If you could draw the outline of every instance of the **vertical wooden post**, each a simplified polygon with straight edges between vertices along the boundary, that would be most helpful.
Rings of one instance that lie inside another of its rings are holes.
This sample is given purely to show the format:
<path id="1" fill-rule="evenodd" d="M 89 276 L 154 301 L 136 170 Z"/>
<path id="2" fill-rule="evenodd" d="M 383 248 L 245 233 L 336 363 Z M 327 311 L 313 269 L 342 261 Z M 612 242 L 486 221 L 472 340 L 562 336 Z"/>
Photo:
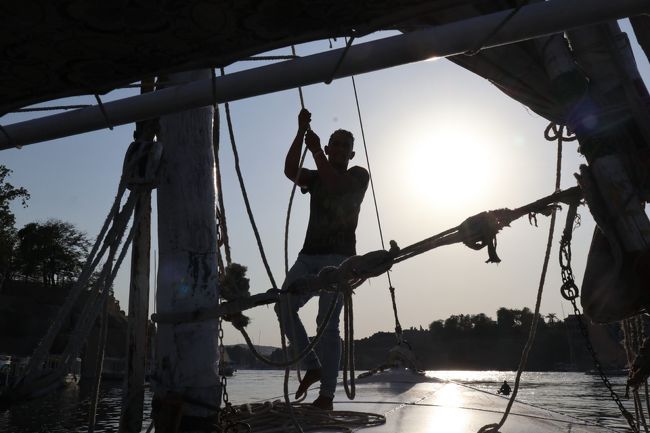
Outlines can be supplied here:
<path id="1" fill-rule="evenodd" d="M 159 183 L 157 192 L 159 256 L 158 284 L 156 304 L 158 312 L 178 312 L 214 307 L 218 305 L 217 274 L 217 248 L 215 203 L 216 197 L 214 158 L 212 147 L 212 128 L 213 106 L 200 108 L 161 117 L 159 137 L 163 144 L 163 154 L 159 174 Z M 156 337 L 156 353 L 155 372 L 151 382 L 154 392 L 154 420 L 157 431 L 172 431 L 176 427 L 165 425 L 161 420 L 179 407 L 178 402 L 182 402 L 182 416 L 205 417 L 215 414 L 209 407 L 219 406 L 220 386 L 218 371 L 218 320 L 214 320 L 174 325 L 160 323 Z M 180 82 L 211 78 L 210 69 L 174 75 L 170 79 Z M 156 406 L 161 417 L 156 419 Z"/>
<path id="2" fill-rule="evenodd" d="M 146 353 L 146 334 L 148 322 L 150 259 L 151 191 L 141 191 L 136 202 L 134 220 L 136 224 L 132 246 L 130 289 L 128 313 L 126 376 L 123 388 L 122 408 L 120 422 L 120 432 L 129 433 L 139 433 L 142 429 L 144 402 L 145 357 Z"/>

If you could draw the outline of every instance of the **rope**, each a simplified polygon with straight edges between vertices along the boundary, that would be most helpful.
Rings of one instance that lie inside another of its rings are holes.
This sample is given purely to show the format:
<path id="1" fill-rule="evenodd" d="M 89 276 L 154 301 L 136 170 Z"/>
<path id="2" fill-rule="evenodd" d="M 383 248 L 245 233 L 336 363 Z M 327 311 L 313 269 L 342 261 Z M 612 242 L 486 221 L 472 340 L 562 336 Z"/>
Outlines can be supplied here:
<path id="1" fill-rule="evenodd" d="M 101 318 L 101 324 L 100 335 L 98 341 L 98 350 L 95 368 L 95 378 L 91 395 L 91 406 L 89 412 L 89 418 L 88 433 L 95 433 L 96 415 L 99 398 L 99 390 L 101 383 L 101 376 L 103 368 L 103 364 L 107 340 L 108 328 L 108 304 L 104 303 L 103 312 Z M 108 290 L 106 286 L 104 290 Z"/>
<path id="2" fill-rule="evenodd" d="M 223 430 L 234 433 L 248 432 L 265 433 L 285 432 L 290 433 L 297 431 L 287 420 L 292 412 L 299 424 L 304 426 L 306 431 L 315 431 L 352 432 L 359 429 L 383 425 L 386 421 L 385 416 L 373 413 L 346 411 L 329 411 L 315 410 L 311 405 L 295 403 L 287 404 L 276 400 L 242 405 L 234 408 L 232 415 L 228 416 L 226 422 L 231 427 Z"/>
<path id="3" fill-rule="evenodd" d="M 219 153 L 220 148 L 219 141 L 219 115 L 218 106 L 214 105 L 213 126 L 213 151 L 215 160 L 217 195 L 218 200 L 217 205 L 219 220 L 219 227 L 220 239 L 223 243 L 226 261 L 227 266 L 232 263 L 227 226 L 225 207 L 224 202 Z"/>
<path id="4" fill-rule="evenodd" d="M 302 87 L 300 87 L 299 85 L 298 90 L 301 106 L 303 108 L 305 108 L 305 105 L 303 96 Z M 294 45 L 291 45 L 292 56 L 294 57 L 298 57 L 296 54 L 295 47 Z"/>
<path id="5" fill-rule="evenodd" d="M 528 4 L 530 0 L 526 0 L 515 8 L 488 34 L 480 41 L 475 45 L 475 48 L 466 51 L 464 54 L 469 56 L 473 56 L 479 54 L 484 46 L 487 45 L 490 40 L 512 19 L 524 6 Z"/>
<path id="6" fill-rule="evenodd" d="M 115 223 L 117 216 L 120 203 L 126 189 L 125 183 L 121 181 L 113 204 L 106 218 L 94 245 L 91 250 L 82 269 L 80 276 L 69 293 L 55 320 L 48 329 L 47 333 L 40 341 L 33 354 L 23 375 L 18 382 L 18 384 L 27 386 L 41 370 L 45 358 L 49 352 L 56 336 L 58 335 L 65 320 L 70 313 L 76 301 L 83 290 L 85 288 L 92 273 L 105 253 L 109 246 L 106 237 L 111 222 Z M 101 244 L 102 246 L 101 251 L 97 252 Z"/>
<path id="7" fill-rule="evenodd" d="M 290 219 L 293 201 L 297 187 L 298 177 L 303 166 L 308 149 L 305 147 L 302 154 L 296 176 L 293 183 L 288 204 L 285 223 L 284 250 L 285 277 L 289 269 L 288 262 L 288 243 Z M 304 99 L 301 86 L 298 90 L 301 107 L 303 109 L 305 108 Z M 296 56 L 295 48 L 292 44 L 291 48 L 293 56 Z"/>
<path id="8" fill-rule="evenodd" d="M 293 60 L 300 57 L 295 55 L 294 51 L 292 55 L 265 56 L 252 56 L 245 58 L 239 60 L 241 61 L 265 61 L 288 60 Z"/>
<path id="9" fill-rule="evenodd" d="M 10 111 L 11 113 L 30 112 L 56 111 L 61 110 L 65 110 L 85 108 L 91 106 L 87 104 L 83 104 L 79 105 L 71 105 L 51 106 L 41 107 L 21 108 Z"/>
<path id="10" fill-rule="evenodd" d="M 384 240 L 383 233 L 374 184 L 374 179 L 372 175 L 371 165 L 369 159 L 369 155 L 360 107 L 359 99 L 354 76 L 351 76 L 351 78 L 358 116 L 365 156 L 368 169 L 371 189 L 377 222 L 382 249 L 386 250 Z M 395 324 L 395 334 L 399 345 L 402 342 L 402 328 L 399 320 L 396 303 L 395 290 L 391 280 L 390 273 L 386 271 L 386 276 L 388 281 Z"/>
<path id="11" fill-rule="evenodd" d="M 298 293 L 316 292 L 321 290 L 336 291 L 341 283 L 346 281 L 349 288 L 353 290 L 369 278 L 376 277 L 384 273 L 395 264 L 422 253 L 443 246 L 462 242 L 472 245 L 477 236 L 484 236 L 469 224 L 467 230 L 460 231 L 458 226 L 406 247 L 400 250 L 395 242 L 391 241 L 391 248 L 388 252 L 384 250 L 372 251 L 360 256 L 353 256 L 344 261 L 339 267 L 327 267 L 316 276 L 308 276 L 296 281 L 291 287 L 282 290 L 272 289 L 266 292 L 224 303 L 220 308 L 211 308 L 181 312 L 159 312 L 151 316 L 156 323 L 184 323 L 215 319 L 221 315 L 228 315 L 262 305 L 278 302 L 280 295 L 287 292 Z M 483 213 L 465 220 L 471 223 L 478 217 L 493 218 L 495 226 L 489 234 L 495 234 L 502 228 L 508 226 L 517 219 L 531 213 L 551 214 L 551 210 L 556 207 L 556 203 L 574 203 L 581 195 L 581 189 L 576 186 L 550 195 L 513 210 L 503 209 Z"/>
<path id="12" fill-rule="evenodd" d="M 305 348 L 297 356 L 292 359 L 281 362 L 274 361 L 263 356 L 256 350 L 249 336 L 244 328 L 237 328 L 242 334 L 252 354 L 259 360 L 271 366 L 283 368 L 297 364 L 299 362 L 314 348 L 321 338 L 325 330 L 325 325 L 319 327 L 316 335 Z M 329 307 L 324 324 L 328 323 L 333 313 L 338 296 L 336 296 Z M 280 304 L 280 309 L 283 308 L 282 302 L 286 303 L 286 294 L 278 301 Z M 281 332 L 283 328 L 281 325 Z"/>
<path id="13" fill-rule="evenodd" d="M 277 286 L 266 257 L 262 243 L 251 208 L 240 167 L 239 158 L 230 113 L 229 102 L 224 102 L 227 122 L 230 138 L 235 164 L 235 167 L 240 187 L 245 204 L 247 212 L 256 240 L 259 251 L 269 279 L 273 288 L 277 288 Z M 221 76 L 225 75 L 224 69 L 220 67 Z"/>
<path id="14" fill-rule="evenodd" d="M 355 38 L 353 34 L 348 41 L 346 37 L 346 45 L 333 69 L 333 70 L 329 78 L 324 83 L 328 85 L 332 82 L 341 65 L 351 46 Z M 353 32 L 354 34 L 354 29 Z"/>
<path id="15" fill-rule="evenodd" d="M 498 423 L 485 425 L 478 430 L 479 433 L 498 433 L 499 429 L 503 426 L 509 414 L 518 392 L 521 376 L 526 364 L 529 353 L 534 341 L 537 327 L 542 296 L 552 245 L 556 219 L 556 208 L 553 208 L 550 223 L 544 260 L 539 283 L 533 319 L 529 332 L 529 336 L 523 351 L 517 372 L 513 389 L 512 394 L 502 417 Z M 555 191 L 560 191 L 561 175 L 562 149 L 563 138 L 562 133 L 563 127 L 560 127 L 557 141 L 558 145 L 556 163 Z"/>
<path id="16" fill-rule="evenodd" d="M 355 377 L 354 347 L 353 308 L 352 294 L 350 289 L 344 293 L 344 344 L 343 359 L 344 363 L 343 370 L 343 382 L 345 391 L 347 396 L 350 400 L 354 400 L 356 394 Z M 350 383 L 348 386 L 348 368 L 350 371 Z"/>
<path id="17" fill-rule="evenodd" d="M 14 143 L 12 138 L 8 133 L 5 128 L 1 125 L 0 126 L 0 131 L 5 137 L 7 141 L 8 146 L 10 147 L 14 147 L 18 149 L 20 149 L 23 147 L 20 145 L 16 145 L 12 144 Z"/>
<path id="18" fill-rule="evenodd" d="M 283 395 L 284 401 L 293 424 L 298 432 L 305 433 L 296 417 L 293 407 L 290 401 L 288 385 L 290 372 L 290 364 L 285 367 L 283 382 Z M 279 323 L 281 338 L 281 343 L 282 351 L 285 363 L 287 362 L 288 358 L 286 339 L 286 333 L 284 327 L 283 321 L 280 317 Z M 282 305 L 280 305 L 280 314 L 282 314 Z M 290 295 L 286 295 L 289 300 Z M 290 302 L 287 300 L 287 304 Z"/>
<path id="19" fill-rule="evenodd" d="M 106 124 L 109 129 L 109 130 L 113 130 L 113 126 L 109 118 L 104 105 L 101 99 L 98 94 L 94 94 L 94 96 L 97 102 L 102 115 L 104 117 Z"/>
<path id="20" fill-rule="evenodd" d="M 308 149 L 305 147 L 302 153 L 295 179 L 294 180 L 291 191 L 287 209 L 285 222 L 284 245 L 284 256 L 285 278 L 289 271 L 288 258 L 288 241 L 289 235 L 290 219 L 293 201 L 300 173 L 304 163 Z M 305 110 L 304 98 L 302 89 L 299 85 L 298 90 L 301 108 Z M 299 384 L 302 380 L 300 369 L 300 366 L 296 363 L 296 372 Z M 295 46 L 291 44 L 292 57 L 297 58 Z M 292 344 L 292 355 L 296 358 L 295 350 Z M 306 398 L 306 392 L 300 400 L 301 401 Z M 293 329 L 293 322 L 289 324 Z M 327 320 L 329 322 L 329 315 Z"/>

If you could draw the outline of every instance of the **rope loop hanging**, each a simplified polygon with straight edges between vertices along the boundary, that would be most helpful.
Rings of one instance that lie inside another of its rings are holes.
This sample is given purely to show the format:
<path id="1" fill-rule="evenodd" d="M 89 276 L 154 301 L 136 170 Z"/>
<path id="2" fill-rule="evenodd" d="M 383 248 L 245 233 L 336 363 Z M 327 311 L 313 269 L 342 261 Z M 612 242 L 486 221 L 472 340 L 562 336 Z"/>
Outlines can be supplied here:
<path id="1" fill-rule="evenodd" d="M 550 122 L 545 129 L 544 134 L 545 139 L 549 141 L 555 141 L 560 140 L 563 142 L 569 142 L 577 140 L 577 136 L 573 133 L 569 132 L 567 127 L 564 125 L 559 125 L 553 122 Z"/>

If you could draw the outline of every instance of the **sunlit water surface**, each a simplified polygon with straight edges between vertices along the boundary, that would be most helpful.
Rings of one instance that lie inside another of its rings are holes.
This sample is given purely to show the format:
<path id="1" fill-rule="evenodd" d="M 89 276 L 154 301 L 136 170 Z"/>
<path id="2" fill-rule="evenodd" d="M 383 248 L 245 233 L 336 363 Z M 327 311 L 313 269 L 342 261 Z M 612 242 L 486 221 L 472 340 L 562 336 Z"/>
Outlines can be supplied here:
<path id="1" fill-rule="evenodd" d="M 578 373 L 532 372 L 523 374 L 517 399 L 533 405 L 600 424 L 624 432 L 630 431 L 599 377 Z M 44 398 L 21 405 L 0 413 L 0 432 L 21 433 L 45 432 L 52 433 L 87 432 L 89 404 L 90 387 L 73 385 Z M 283 373 L 279 371 L 239 371 L 227 382 L 230 401 L 236 404 L 254 400 L 278 398 L 282 393 Z M 462 384 L 494 394 L 504 379 L 513 386 L 515 377 L 515 372 L 483 371 L 430 371 L 429 375 Z M 119 383 L 104 383 L 101 389 L 95 432 L 116 432 L 118 428 L 122 393 Z M 625 392 L 625 377 L 610 377 L 616 392 L 622 397 Z M 151 393 L 147 390 L 145 401 L 145 414 L 144 433 L 149 424 Z M 632 401 L 624 400 L 624 405 L 634 413 Z M 297 388 L 295 383 L 290 384 L 290 389 Z M 339 399 L 346 398 L 342 394 Z"/>

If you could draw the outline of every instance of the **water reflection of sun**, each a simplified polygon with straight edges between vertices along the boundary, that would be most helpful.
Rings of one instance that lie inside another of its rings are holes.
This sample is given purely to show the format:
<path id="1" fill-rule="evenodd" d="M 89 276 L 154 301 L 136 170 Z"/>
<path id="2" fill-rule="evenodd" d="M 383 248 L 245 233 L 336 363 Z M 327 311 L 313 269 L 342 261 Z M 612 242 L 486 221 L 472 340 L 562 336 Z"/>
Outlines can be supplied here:
<path id="1" fill-rule="evenodd" d="M 435 393 L 435 401 L 433 402 L 436 407 L 433 415 L 428 422 L 427 431 L 431 432 L 460 433 L 467 431 L 467 420 L 462 408 L 462 397 L 457 385 L 453 384 L 447 384 Z"/>

